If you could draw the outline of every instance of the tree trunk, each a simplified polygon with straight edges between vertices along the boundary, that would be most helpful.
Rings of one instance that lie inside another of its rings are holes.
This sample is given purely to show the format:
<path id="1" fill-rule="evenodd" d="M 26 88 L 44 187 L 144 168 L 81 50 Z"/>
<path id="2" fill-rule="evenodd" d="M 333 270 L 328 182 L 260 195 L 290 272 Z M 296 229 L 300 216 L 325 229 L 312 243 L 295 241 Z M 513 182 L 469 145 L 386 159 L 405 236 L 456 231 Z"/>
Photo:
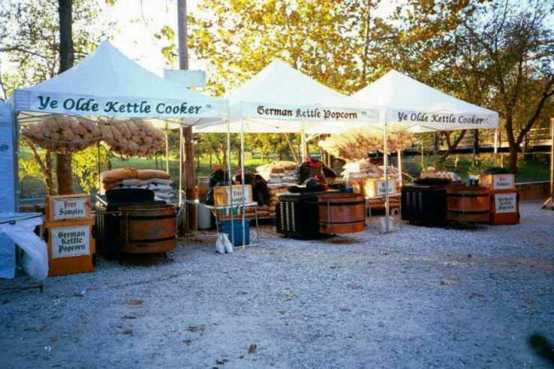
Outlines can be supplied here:
<path id="1" fill-rule="evenodd" d="M 73 194 L 73 187 L 72 164 L 72 154 L 56 154 L 56 174 L 58 186 L 58 194 Z"/>
<path id="2" fill-rule="evenodd" d="M 517 144 L 512 145 L 512 143 L 510 143 L 510 148 L 509 146 L 510 151 L 510 155 L 509 162 L 510 168 L 513 173 L 517 173 L 518 169 L 518 158 L 519 148 Z"/>
<path id="3" fill-rule="evenodd" d="M 518 167 L 517 168 L 518 163 L 518 159 L 519 145 L 515 137 L 513 130 L 513 119 L 511 115 L 512 114 L 508 114 L 506 118 L 506 134 L 508 141 L 509 145 L 510 155 L 509 162 L 510 168 L 513 173 L 517 173 Z"/>
<path id="4" fill-rule="evenodd" d="M 58 0 L 59 25 L 60 41 L 59 51 L 60 61 L 59 74 L 72 67 L 74 63 L 74 53 L 72 37 L 72 0 Z M 69 194 L 73 193 L 72 158 L 72 154 L 56 154 L 56 173 L 58 185 L 58 194 Z"/>

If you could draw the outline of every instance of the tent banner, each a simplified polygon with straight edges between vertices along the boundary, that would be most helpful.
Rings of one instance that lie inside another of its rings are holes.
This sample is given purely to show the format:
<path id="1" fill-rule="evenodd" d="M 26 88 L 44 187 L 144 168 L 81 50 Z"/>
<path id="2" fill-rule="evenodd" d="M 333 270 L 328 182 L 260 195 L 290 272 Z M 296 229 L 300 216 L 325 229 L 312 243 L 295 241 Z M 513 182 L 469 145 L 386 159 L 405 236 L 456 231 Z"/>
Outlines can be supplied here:
<path id="1" fill-rule="evenodd" d="M 21 90 L 17 90 L 14 95 L 16 111 L 22 111 L 65 114 L 70 115 L 123 117 L 173 118 L 196 118 L 223 117 L 227 112 L 225 100 L 208 102 L 203 101 L 163 99 L 165 100 L 119 97 L 100 97 L 81 95 L 69 95 Z"/>
<path id="2" fill-rule="evenodd" d="M 492 114 L 457 113 L 443 112 L 413 111 L 409 110 L 387 109 L 387 122 L 394 122 L 408 125 L 421 126 L 425 126 L 426 128 L 440 130 L 465 129 L 496 128 L 498 124 L 498 114 Z"/>
<path id="3" fill-rule="evenodd" d="M 262 103 L 249 103 L 240 103 L 241 117 L 247 118 L 292 121 L 370 121 L 378 121 L 379 114 L 378 110 L 347 108 L 341 108 L 318 106 L 308 106 Z"/>

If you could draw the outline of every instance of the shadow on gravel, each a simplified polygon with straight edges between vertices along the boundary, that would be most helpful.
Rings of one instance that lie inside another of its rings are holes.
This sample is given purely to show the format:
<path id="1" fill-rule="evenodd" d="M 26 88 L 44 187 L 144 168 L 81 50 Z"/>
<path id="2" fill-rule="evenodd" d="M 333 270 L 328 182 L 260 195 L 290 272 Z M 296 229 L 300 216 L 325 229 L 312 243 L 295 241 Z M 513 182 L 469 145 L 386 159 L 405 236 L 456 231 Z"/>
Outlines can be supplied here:
<path id="1" fill-rule="evenodd" d="M 554 367 L 554 345 L 545 337 L 539 334 L 535 333 L 529 337 L 528 343 L 533 352 L 539 357 L 546 361 L 552 367 Z"/>
<path id="2" fill-rule="evenodd" d="M 169 264 L 173 262 L 173 259 L 163 254 L 130 254 L 124 256 L 120 261 L 120 265 L 127 266 L 156 266 Z"/>

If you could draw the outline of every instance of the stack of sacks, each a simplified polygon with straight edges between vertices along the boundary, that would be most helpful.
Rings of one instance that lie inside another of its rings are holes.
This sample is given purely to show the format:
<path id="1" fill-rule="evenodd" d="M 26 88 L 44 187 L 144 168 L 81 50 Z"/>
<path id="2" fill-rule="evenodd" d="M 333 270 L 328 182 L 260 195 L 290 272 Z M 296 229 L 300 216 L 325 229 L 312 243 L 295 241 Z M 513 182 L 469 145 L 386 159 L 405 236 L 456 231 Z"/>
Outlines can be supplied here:
<path id="1" fill-rule="evenodd" d="M 70 116 L 53 115 L 45 118 L 40 123 L 27 125 L 22 130 L 22 135 L 29 140 L 43 148 L 57 153 L 66 154 L 73 153 L 84 149 L 89 146 L 96 144 L 101 141 L 101 133 L 95 123 L 85 118 L 77 118 Z"/>
<path id="2" fill-rule="evenodd" d="M 165 146 L 165 142 L 163 132 L 153 126 L 150 122 L 137 119 L 130 119 L 125 121 L 103 121 L 99 123 L 99 128 L 102 134 L 102 139 L 109 146 L 112 151 L 125 156 L 138 156 L 145 157 L 157 154 L 163 150 Z"/>
<path id="3" fill-rule="evenodd" d="M 101 172 L 102 187 L 101 192 L 113 189 L 124 188 L 135 188 L 148 189 L 153 191 L 155 195 L 155 199 L 169 203 L 176 201 L 176 195 L 175 191 L 172 187 L 172 182 L 168 173 L 164 171 L 147 169 L 143 170 L 138 170 L 131 168 L 122 168 Z"/>
<path id="4" fill-rule="evenodd" d="M 273 163 L 257 167 L 256 170 L 258 174 L 259 174 L 266 180 L 269 187 L 275 187 L 288 186 L 296 183 L 296 171 L 297 163 L 290 161 L 279 161 Z"/>
<path id="5" fill-rule="evenodd" d="M 344 165 L 342 175 L 346 182 L 347 181 L 369 178 L 384 178 L 384 166 L 380 166 L 373 164 L 367 159 L 363 159 L 355 161 L 349 161 Z M 390 177 L 394 177 L 398 176 L 398 169 L 394 167 L 388 166 L 388 173 Z"/>
<path id="6" fill-rule="evenodd" d="M 453 172 L 443 171 L 438 171 L 433 167 L 428 167 L 427 169 L 421 172 L 420 177 L 421 178 L 433 178 L 450 180 L 452 182 L 457 182 L 461 181 L 461 177 L 457 174 Z"/>

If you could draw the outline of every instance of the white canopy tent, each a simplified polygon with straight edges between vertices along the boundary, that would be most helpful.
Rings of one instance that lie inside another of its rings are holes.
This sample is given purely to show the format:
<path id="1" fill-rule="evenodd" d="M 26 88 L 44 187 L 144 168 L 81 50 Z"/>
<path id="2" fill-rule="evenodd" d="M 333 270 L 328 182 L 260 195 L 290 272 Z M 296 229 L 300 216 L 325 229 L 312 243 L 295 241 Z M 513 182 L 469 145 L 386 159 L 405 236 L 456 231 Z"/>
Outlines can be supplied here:
<path id="1" fill-rule="evenodd" d="M 478 106 L 453 97 L 394 70 L 391 70 L 379 79 L 352 95 L 357 100 L 384 107 L 384 111 L 381 116 L 380 124 L 384 131 L 384 148 L 385 188 L 388 188 L 388 177 L 386 169 L 388 165 L 388 151 L 386 146 L 387 128 L 392 124 L 396 127 L 401 127 L 415 133 L 470 129 L 498 129 L 498 113 Z M 385 229 L 389 230 L 389 203 L 388 191 L 385 195 L 386 222 Z M 495 152 L 497 141 L 495 138 Z"/>
<path id="2" fill-rule="evenodd" d="M 201 118 L 222 118 L 226 116 L 226 105 L 224 100 L 195 93 L 172 81 L 166 80 L 147 70 L 126 56 L 105 40 L 96 50 L 77 65 L 51 79 L 30 87 L 16 90 L 13 99 L 16 112 L 50 113 L 86 116 L 100 116 L 116 118 L 163 118 L 177 120 L 181 124 L 193 124 Z"/>
<path id="3" fill-rule="evenodd" d="M 240 87 L 226 95 L 229 105 L 229 120 L 202 124 L 193 127 L 197 133 L 227 133 L 228 151 L 230 144 L 230 133 L 240 133 L 241 171 L 242 184 L 244 185 L 244 133 L 300 133 L 302 141 L 302 156 L 306 155 L 306 134 L 316 134 L 335 133 L 350 128 L 365 126 L 371 123 L 378 124 L 380 111 L 363 107 L 352 98 L 341 94 L 316 81 L 280 60 L 274 60 L 255 76 Z M 227 168 L 231 175 L 230 161 Z M 230 151 L 226 157 L 230 157 Z"/>
<path id="4" fill-rule="evenodd" d="M 356 127 L 378 122 L 378 110 L 364 107 L 352 98 L 341 94 L 309 77 L 280 60 L 276 59 L 251 79 L 225 96 L 229 102 L 230 116 L 229 122 L 213 122 L 196 126 L 195 131 L 200 133 L 217 132 L 239 132 L 243 131 L 249 133 L 297 133 L 316 134 L 335 133 L 343 130 L 347 127 Z"/>
<path id="5" fill-rule="evenodd" d="M 227 103 L 224 99 L 211 97 L 191 91 L 184 86 L 171 80 L 167 80 L 144 68 L 121 52 L 107 41 L 99 45 L 95 51 L 86 57 L 78 64 L 66 71 L 50 79 L 28 88 L 17 89 L 12 98 L 12 103 L 20 122 L 31 122 L 42 119 L 46 114 L 63 114 L 93 118 L 102 117 L 110 119 L 142 118 L 151 119 L 163 119 L 179 126 L 193 125 L 205 120 L 217 120 L 226 118 L 228 112 Z M 183 176 L 180 164 L 179 186 L 182 190 Z M 180 160 L 184 158 L 184 148 L 180 141 Z M 182 203 L 182 191 L 179 191 L 179 202 Z"/>
<path id="6" fill-rule="evenodd" d="M 414 133 L 453 130 L 472 129 L 496 129 L 498 125 L 498 113 L 461 100 L 444 93 L 396 71 L 392 70 L 363 89 L 352 95 L 357 100 L 370 104 L 384 107 L 386 111 L 385 120 L 387 124 L 396 123 L 403 127 L 407 128 Z"/>

